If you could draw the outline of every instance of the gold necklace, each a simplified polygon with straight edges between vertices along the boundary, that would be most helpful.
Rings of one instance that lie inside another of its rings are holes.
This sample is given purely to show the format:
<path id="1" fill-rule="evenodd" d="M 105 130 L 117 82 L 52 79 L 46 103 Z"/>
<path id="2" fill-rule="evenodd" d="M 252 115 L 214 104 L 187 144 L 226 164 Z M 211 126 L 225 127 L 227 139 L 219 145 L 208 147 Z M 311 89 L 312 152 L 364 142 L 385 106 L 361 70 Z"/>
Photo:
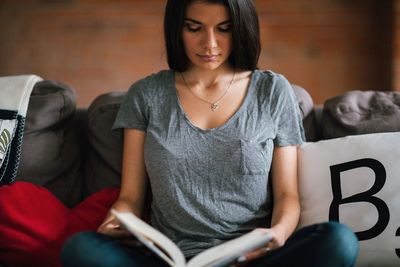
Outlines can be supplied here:
<path id="1" fill-rule="evenodd" d="M 191 94 L 192 94 L 197 98 L 202 101 L 210 105 L 211 110 L 214 111 L 219 108 L 219 102 L 222 100 L 229 90 L 234 82 L 236 73 L 236 71 L 235 71 L 230 82 L 228 86 L 222 95 L 214 102 L 210 102 L 196 95 L 191 89 L 185 79 L 182 72 L 180 72 L 180 74 L 183 80 L 186 87 L 187 87 Z"/>

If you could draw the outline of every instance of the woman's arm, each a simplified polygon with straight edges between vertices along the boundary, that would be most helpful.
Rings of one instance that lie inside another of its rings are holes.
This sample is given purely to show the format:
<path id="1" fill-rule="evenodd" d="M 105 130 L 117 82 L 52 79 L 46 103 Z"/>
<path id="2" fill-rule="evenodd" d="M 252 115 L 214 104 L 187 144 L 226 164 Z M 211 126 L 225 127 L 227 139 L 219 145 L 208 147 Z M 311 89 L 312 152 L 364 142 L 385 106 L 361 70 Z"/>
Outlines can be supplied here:
<path id="1" fill-rule="evenodd" d="M 120 211 L 127 211 L 132 212 L 140 218 L 142 214 L 148 181 L 144 161 L 144 150 L 145 132 L 134 129 L 124 129 L 123 159 L 122 162 L 122 172 L 121 187 L 119 197 L 113 205 L 112 208 Z M 121 230 L 117 221 L 110 212 L 98 229 L 98 232 L 115 236 L 121 236 L 126 235 L 126 232 Z"/>
<path id="2" fill-rule="evenodd" d="M 272 241 L 268 243 L 267 247 L 262 248 L 251 252 L 240 258 L 239 261 L 245 261 L 257 258 L 265 254 L 268 250 L 277 248 L 282 246 L 295 229 L 298 223 L 300 212 L 300 207 L 298 190 L 297 171 L 297 146 L 286 146 L 284 147 L 275 147 L 271 171 L 273 196 L 274 200 L 274 204 L 272 216 L 271 227 L 265 230 L 273 235 Z"/>
<path id="3" fill-rule="evenodd" d="M 274 242 L 271 243 L 271 248 L 282 246 L 286 240 L 293 232 L 297 226 L 300 214 L 300 206 L 298 190 L 297 165 L 297 146 L 286 146 L 284 147 L 275 147 L 271 172 L 274 203 L 271 225 L 271 229 L 275 237 Z"/>

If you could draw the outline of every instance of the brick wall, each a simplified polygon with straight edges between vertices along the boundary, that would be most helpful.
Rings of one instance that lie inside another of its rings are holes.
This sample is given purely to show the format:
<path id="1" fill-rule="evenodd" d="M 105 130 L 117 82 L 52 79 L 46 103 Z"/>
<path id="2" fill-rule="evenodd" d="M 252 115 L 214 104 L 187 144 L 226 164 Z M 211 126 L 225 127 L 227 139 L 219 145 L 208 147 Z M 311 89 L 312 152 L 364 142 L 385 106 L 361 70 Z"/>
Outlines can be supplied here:
<path id="1" fill-rule="evenodd" d="M 258 1 L 260 17 L 262 22 L 264 47 L 262 59 L 262 67 L 271 68 L 285 74 L 289 80 L 306 88 L 311 92 L 315 102 L 320 103 L 332 96 L 350 90 L 392 90 L 391 59 L 391 36 L 392 12 L 391 1 L 381 0 L 304 0 L 288 1 L 270 0 L 268 1 Z"/>
<path id="2" fill-rule="evenodd" d="M 77 93 L 79 106 L 86 106 L 98 95 L 105 92 L 119 90 L 126 90 L 132 82 L 150 73 L 166 67 L 162 35 L 162 17 L 165 1 L 159 0 L 29 0 L 23 1 L 1 0 L 0 5 L 0 75 L 8 75 L 26 73 L 35 73 L 46 79 L 55 79 L 74 87 Z M 323 103 L 327 98 L 349 90 L 385 90 L 400 89 L 400 81 L 398 77 L 400 72 L 400 23 L 398 19 L 400 11 L 400 0 L 294 0 L 290 1 L 274 0 L 255 0 L 260 16 L 263 50 L 260 62 L 260 68 L 271 69 L 284 74 L 290 81 L 306 88 L 311 94 L 316 103 Z"/>

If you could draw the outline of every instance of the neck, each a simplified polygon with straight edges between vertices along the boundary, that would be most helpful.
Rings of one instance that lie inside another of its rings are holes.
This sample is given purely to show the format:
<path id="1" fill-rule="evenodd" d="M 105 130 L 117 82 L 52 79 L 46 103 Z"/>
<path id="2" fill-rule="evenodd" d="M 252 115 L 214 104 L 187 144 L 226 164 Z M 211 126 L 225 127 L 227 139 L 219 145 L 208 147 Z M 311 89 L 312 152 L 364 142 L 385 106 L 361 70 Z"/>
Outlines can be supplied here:
<path id="1" fill-rule="evenodd" d="M 227 80 L 231 79 L 232 75 L 234 75 L 234 69 L 228 66 L 222 66 L 217 69 L 213 70 L 206 70 L 193 67 L 184 72 L 185 77 L 186 81 L 190 84 L 199 86 L 206 89 L 213 88 L 221 82 L 226 83 L 226 79 Z"/>

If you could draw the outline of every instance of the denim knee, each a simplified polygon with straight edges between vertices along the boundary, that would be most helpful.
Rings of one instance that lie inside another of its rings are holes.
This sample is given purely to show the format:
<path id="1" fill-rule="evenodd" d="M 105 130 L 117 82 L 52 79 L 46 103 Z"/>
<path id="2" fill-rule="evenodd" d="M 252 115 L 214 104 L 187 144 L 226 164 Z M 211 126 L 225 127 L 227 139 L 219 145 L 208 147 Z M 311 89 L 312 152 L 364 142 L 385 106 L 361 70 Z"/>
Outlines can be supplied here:
<path id="1" fill-rule="evenodd" d="M 344 225 L 336 222 L 327 222 L 319 225 L 319 231 L 323 232 L 322 236 L 324 237 L 323 243 L 327 246 L 327 250 L 329 251 L 330 257 L 342 260 L 343 266 L 353 266 L 357 258 L 359 250 L 359 242 L 356 236 L 351 229 Z"/>
<path id="2" fill-rule="evenodd" d="M 89 266 L 104 267 L 124 267 L 128 266 L 132 267 L 147 266 L 162 267 L 166 266 L 165 262 L 159 258 L 146 254 L 143 250 L 132 247 L 125 246 L 121 244 L 120 240 L 113 238 L 94 232 L 81 232 L 70 237 L 64 244 L 61 254 L 61 261 L 64 267 L 85 267 Z"/>
<path id="3" fill-rule="evenodd" d="M 90 248 L 93 246 L 93 241 L 98 238 L 98 234 L 94 232 L 82 232 L 73 235 L 65 242 L 61 251 L 61 261 L 64 266 L 71 266 L 69 267 L 79 266 L 84 263 L 90 262 L 93 254 Z"/>

